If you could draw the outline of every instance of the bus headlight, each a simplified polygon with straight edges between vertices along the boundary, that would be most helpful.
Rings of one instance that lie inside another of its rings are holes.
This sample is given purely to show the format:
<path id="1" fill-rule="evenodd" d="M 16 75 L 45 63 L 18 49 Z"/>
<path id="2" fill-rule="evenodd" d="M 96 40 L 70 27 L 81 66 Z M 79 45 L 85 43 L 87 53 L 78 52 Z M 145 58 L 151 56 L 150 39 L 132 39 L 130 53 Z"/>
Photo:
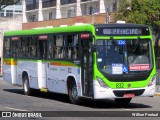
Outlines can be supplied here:
<path id="1" fill-rule="evenodd" d="M 148 87 L 149 87 L 155 84 L 156 80 L 156 75 L 154 75 L 151 79 L 148 85 Z"/>
<path id="2" fill-rule="evenodd" d="M 97 77 L 98 83 L 99 83 L 101 87 L 108 88 L 110 87 L 105 83 L 104 82 L 100 77 Z"/>

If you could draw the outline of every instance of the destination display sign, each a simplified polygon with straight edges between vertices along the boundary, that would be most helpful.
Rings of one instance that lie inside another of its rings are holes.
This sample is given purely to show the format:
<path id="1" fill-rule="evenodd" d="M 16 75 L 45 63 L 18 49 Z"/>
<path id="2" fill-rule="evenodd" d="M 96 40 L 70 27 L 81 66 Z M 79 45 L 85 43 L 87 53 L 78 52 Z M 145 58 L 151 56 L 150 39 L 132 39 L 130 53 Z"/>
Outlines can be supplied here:
<path id="1" fill-rule="evenodd" d="M 136 35 L 149 35 L 149 29 L 145 28 L 113 28 L 115 27 L 110 28 L 102 27 L 98 27 L 100 28 L 96 28 L 96 35 L 107 35 L 111 36 L 112 34 L 112 36 L 117 35 L 115 36 L 121 35 L 119 36 L 125 35 L 123 36 Z"/>
<path id="2" fill-rule="evenodd" d="M 16 41 L 19 40 L 19 37 L 12 37 L 11 39 L 12 41 Z"/>
<path id="3" fill-rule="evenodd" d="M 48 36 L 46 35 L 41 35 L 37 38 L 40 40 L 47 40 L 48 38 Z"/>

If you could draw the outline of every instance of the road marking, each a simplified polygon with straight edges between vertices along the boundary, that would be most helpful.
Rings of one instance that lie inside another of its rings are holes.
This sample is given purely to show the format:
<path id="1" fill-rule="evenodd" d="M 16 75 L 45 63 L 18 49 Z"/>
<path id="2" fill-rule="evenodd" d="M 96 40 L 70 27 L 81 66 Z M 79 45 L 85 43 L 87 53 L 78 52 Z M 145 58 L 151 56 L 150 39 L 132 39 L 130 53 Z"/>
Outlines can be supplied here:
<path id="1" fill-rule="evenodd" d="M 27 111 L 29 110 L 19 109 L 7 107 L 3 107 L 3 108 L 8 109 L 20 111 Z"/>
<path id="2" fill-rule="evenodd" d="M 134 110 L 132 109 L 121 108 L 123 110 L 130 111 Z"/>

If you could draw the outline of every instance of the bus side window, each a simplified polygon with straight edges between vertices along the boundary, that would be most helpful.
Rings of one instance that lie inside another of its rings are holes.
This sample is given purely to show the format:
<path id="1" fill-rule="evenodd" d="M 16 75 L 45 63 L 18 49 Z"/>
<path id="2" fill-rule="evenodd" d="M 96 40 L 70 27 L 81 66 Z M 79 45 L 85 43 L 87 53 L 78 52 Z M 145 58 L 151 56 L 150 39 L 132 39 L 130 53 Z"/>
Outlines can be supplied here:
<path id="1" fill-rule="evenodd" d="M 56 38 L 56 58 L 64 58 L 65 57 L 64 50 L 64 41 L 65 43 L 64 39 L 64 35 L 57 35 Z"/>
<path id="2" fill-rule="evenodd" d="M 55 36 L 50 36 L 48 47 L 48 58 L 50 59 L 54 59 L 56 54 L 56 49 Z"/>
<path id="3" fill-rule="evenodd" d="M 4 43 L 4 56 L 6 57 L 10 57 L 11 56 L 11 52 L 10 41 L 11 43 L 10 38 L 5 38 Z"/>
<path id="4" fill-rule="evenodd" d="M 56 36 L 54 36 L 54 41 L 52 43 L 53 47 L 52 45 L 53 49 L 53 55 L 55 59 L 56 57 L 56 53 L 57 49 L 56 44 Z"/>
<path id="5" fill-rule="evenodd" d="M 52 51 L 53 53 L 52 48 L 53 48 L 52 45 L 52 41 L 50 39 L 48 46 L 48 57 L 49 59 L 53 58 L 53 54 Z"/>
<path id="6" fill-rule="evenodd" d="M 19 48 L 18 44 L 13 44 L 13 41 L 12 44 L 12 57 L 17 58 L 18 56 L 18 46 Z"/>
<path id="7" fill-rule="evenodd" d="M 66 36 L 67 40 L 66 49 L 66 55 L 67 59 L 77 59 L 78 57 L 78 50 L 79 46 L 78 41 L 78 34 L 74 35 L 68 35 Z"/>
<path id="8" fill-rule="evenodd" d="M 73 59 L 78 59 L 80 55 L 79 50 L 79 45 L 78 34 L 76 35 L 74 35 L 73 44 Z"/>
<path id="9" fill-rule="evenodd" d="M 37 39 L 35 37 L 31 37 L 30 40 L 30 56 L 33 57 L 37 57 Z"/>
<path id="10" fill-rule="evenodd" d="M 72 46 L 73 43 L 71 42 L 73 42 L 72 35 L 67 35 L 66 38 L 67 38 L 66 42 L 67 40 L 66 47 L 66 55 L 67 59 L 71 59 L 72 57 L 72 52 L 71 54 L 72 48 L 73 44 Z"/>
<path id="11" fill-rule="evenodd" d="M 21 45 L 20 50 L 21 48 L 21 54 L 20 52 L 21 56 L 22 57 L 29 57 L 29 40 L 27 36 L 25 39 L 25 37 L 21 39 Z"/>

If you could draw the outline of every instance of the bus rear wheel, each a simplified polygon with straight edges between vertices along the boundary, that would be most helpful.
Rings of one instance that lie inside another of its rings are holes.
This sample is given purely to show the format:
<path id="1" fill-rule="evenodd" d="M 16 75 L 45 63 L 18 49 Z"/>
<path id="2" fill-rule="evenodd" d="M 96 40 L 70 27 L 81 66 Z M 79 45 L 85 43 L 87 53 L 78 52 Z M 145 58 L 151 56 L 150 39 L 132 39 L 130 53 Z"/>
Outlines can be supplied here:
<path id="1" fill-rule="evenodd" d="M 71 103 L 76 104 L 80 104 L 82 100 L 80 100 L 82 99 L 78 97 L 78 93 L 77 89 L 76 84 L 75 82 L 72 82 L 69 87 L 69 91 L 68 89 L 69 93 L 69 98 Z"/>
<path id="2" fill-rule="evenodd" d="M 115 98 L 115 102 L 119 105 L 121 106 L 125 106 L 125 105 L 129 104 L 132 98 Z"/>
<path id="3" fill-rule="evenodd" d="M 25 95 L 31 96 L 33 94 L 33 90 L 30 88 L 29 84 L 29 80 L 27 76 L 26 75 L 23 79 L 23 90 Z"/>

